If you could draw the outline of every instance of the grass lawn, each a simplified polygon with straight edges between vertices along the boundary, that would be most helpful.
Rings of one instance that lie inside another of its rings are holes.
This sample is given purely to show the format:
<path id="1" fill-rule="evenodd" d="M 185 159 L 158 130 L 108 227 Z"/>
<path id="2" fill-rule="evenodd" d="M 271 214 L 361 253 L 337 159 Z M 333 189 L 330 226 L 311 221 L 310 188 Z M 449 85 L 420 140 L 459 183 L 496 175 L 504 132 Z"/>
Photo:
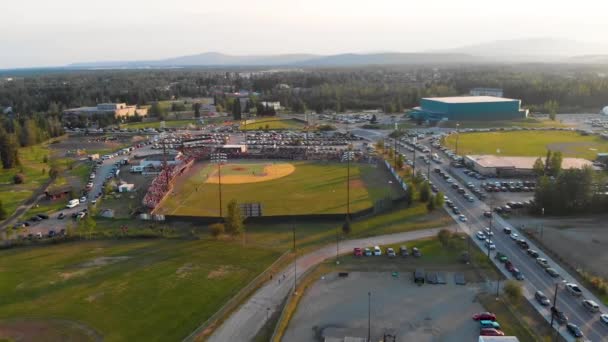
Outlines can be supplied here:
<path id="1" fill-rule="evenodd" d="M 43 162 L 45 156 L 50 157 L 50 151 L 47 144 L 43 144 L 22 148 L 18 150 L 21 167 L 10 169 L 0 169 L 0 198 L 8 215 L 12 214 L 19 205 L 32 195 L 33 191 L 42 185 L 48 178 L 49 165 Z M 19 173 L 22 169 L 25 176 L 25 184 L 13 184 L 13 178 L 15 174 Z M 45 173 L 41 172 L 44 168 Z"/>
<path id="2" fill-rule="evenodd" d="M 261 202 L 264 215 L 309 214 L 341 213 L 346 212 L 346 181 L 347 165 L 343 163 L 294 162 L 295 171 L 287 176 L 280 178 L 257 183 L 231 184 L 222 184 L 222 195 L 224 208 L 231 199 L 235 199 L 240 203 Z M 212 165 L 206 164 L 189 170 L 190 174 L 185 176 L 175 184 L 174 192 L 178 196 L 168 196 L 161 206 L 161 212 L 165 214 L 180 215 L 213 216 L 218 214 L 218 185 L 214 183 L 204 183 L 207 175 L 211 175 L 216 167 Z M 380 188 L 388 183 L 388 178 L 383 176 L 382 170 L 366 166 L 351 165 L 350 207 L 352 212 L 373 206 L 374 196 L 384 197 L 388 187 Z M 231 163 L 224 166 L 223 170 L 229 171 L 231 167 L 246 163 Z M 361 177 L 361 169 L 365 170 L 366 177 Z M 373 196 L 368 192 L 368 179 Z M 379 180 L 374 175 L 384 178 Z"/>
<path id="3" fill-rule="evenodd" d="M 575 157 L 595 160 L 597 152 L 608 152 L 608 141 L 598 136 L 584 136 L 576 132 L 564 131 L 513 131 L 509 132 L 478 132 L 453 134 L 446 138 L 445 145 L 455 150 L 455 143 L 458 135 L 458 151 L 460 155 L 471 154 L 496 154 L 499 148 L 501 155 L 510 156 L 522 156 L 545 157 L 547 149 L 554 151 L 561 151 L 565 157 Z"/>
<path id="4" fill-rule="evenodd" d="M 151 128 L 155 129 L 160 128 L 160 121 L 155 121 L 151 122 L 141 122 L 127 123 L 119 126 L 122 128 L 140 129 Z M 195 120 L 165 120 L 165 128 L 178 128 L 185 127 L 189 125 L 197 125 L 199 121 Z"/>
<path id="5" fill-rule="evenodd" d="M 241 125 L 240 128 L 242 130 L 263 130 L 267 128 L 269 130 L 294 130 L 301 129 L 305 127 L 304 123 L 296 120 L 290 119 L 270 118 L 263 119 L 247 120 L 249 121 L 247 125 Z"/>
<path id="6" fill-rule="evenodd" d="M 569 126 L 558 121 L 554 121 L 546 119 L 541 119 L 529 118 L 527 119 L 500 121 L 486 121 L 488 120 L 480 121 L 448 121 L 442 122 L 437 126 L 448 128 L 455 128 L 458 123 L 460 128 L 489 128 L 512 127 L 527 127 L 531 128 L 542 127 L 567 127 Z"/>
<path id="7" fill-rule="evenodd" d="M 21 318 L 73 320 L 83 324 L 101 333 L 106 341 L 179 341 L 214 313 L 231 297 L 275 260 L 280 253 L 273 250 L 245 247 L 233 242 L 194 240 L 144 240 L 75 242 L 32 248 L 19 248 L 0 252 L 0 269 L 2 273 L 0 308 L 0 319 L 17 319 Z M 18 336 L 4 336 L 0 337 L 18 339 Z"/>

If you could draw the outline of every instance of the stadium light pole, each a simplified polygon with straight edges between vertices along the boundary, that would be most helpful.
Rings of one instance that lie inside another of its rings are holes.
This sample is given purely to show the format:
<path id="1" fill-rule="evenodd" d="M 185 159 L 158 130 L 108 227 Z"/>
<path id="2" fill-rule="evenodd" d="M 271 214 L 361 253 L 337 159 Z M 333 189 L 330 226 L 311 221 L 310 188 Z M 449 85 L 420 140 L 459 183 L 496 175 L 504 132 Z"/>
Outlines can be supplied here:
<path id="1" fill-rule="evenodd" d="M 294 260 L 294 285 L 293 290 L 294 294 L 297 294 L 296 288 L 297 284 L 297 257 L 296 240 L 295 229 L 295 225 L 292 225 L 293 240 Z"/>
<path id="2" fill-rule="evenodd" d="M 222 163 L 226 163 L 227 161 L 227 154 L 225 153 L 215 153 L 211 154 L 211 160 L 212 162 L 217 164 L 218 166 L 218 178 L 219 200 L 219 217 L 223 217 L 222 200 L 221 179 L 221 167 Z"/>

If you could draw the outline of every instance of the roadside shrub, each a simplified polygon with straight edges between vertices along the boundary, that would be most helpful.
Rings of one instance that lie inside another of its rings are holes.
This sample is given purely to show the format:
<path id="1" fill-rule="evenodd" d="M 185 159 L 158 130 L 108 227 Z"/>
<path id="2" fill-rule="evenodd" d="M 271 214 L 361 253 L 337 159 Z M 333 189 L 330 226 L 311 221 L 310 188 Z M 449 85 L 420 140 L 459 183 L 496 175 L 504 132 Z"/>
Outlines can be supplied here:
<path id="1" fill-rule="evenodd" d="M 523 290 L 521 285 L 518 281 L 512 280 L 507 280 L 503 288 L 503 290 L 508 299 L 509 299 L 514 303 L 518 303 L 521 299 L 523 296 Z"/>
<path id="2" fill-rule="evenodd" d="M 20 173 L 16 173 L 13 178 L 14 184 L 21 184 L 25 183 L 26 178 L 24 174 Z"/>
<path id="3" fill-rule="evenodd" d="M 437 237 L 440 243 L 445 247 L 447 247 L 448 246 L 453 235 L 451 231 L 447 229 L 442 229 L 437 233 Z"/>
<path id="4" fill-rule="evenodd" d="M 210 226 L 210 231 L 211 235 L 215 238 L 217 238 L 225 232 L 225 228 L 224 224 L 220 223 L 215 223 Z"/>

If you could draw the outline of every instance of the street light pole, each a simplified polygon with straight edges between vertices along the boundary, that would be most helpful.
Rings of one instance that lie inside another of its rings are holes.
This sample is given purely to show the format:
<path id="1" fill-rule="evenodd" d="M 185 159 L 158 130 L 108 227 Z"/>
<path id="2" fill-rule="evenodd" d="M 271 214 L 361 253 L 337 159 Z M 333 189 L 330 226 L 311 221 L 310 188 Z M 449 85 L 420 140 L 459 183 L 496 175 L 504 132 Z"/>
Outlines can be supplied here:
<path id="1" fill-rule="evenodd" d="M 456 125 L 456 136 L 455 153 L 457 157 L 458 154 L 458 147 L 459 135 L 458 128 L 460 124 L 458 122 Z"/>
<path id="2" fill-rule="evenodd" d="M 556 310 L 557 308 L 557 299 L 559 283 L 557 281 L 555 284 L 554 297 L 553 302 L 553 306 Z M 550 324 L 553 329 L 554 316 L 555 316 L 552 311 L 551 314 L 551 320 Z"/>

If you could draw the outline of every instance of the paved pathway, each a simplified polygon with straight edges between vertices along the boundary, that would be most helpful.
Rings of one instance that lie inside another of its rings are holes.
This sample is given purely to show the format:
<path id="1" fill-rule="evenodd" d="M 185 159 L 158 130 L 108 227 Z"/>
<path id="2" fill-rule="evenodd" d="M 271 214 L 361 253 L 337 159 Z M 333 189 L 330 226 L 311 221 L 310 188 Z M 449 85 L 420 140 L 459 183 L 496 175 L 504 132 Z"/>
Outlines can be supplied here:
<path id="1" fill-rule="evenodd" d="M 259 289 L 210 336 L 209 341 L 223 342 L 228 341 L 251 341 L 266 322 L 266 316 L 270 317 L 277 310 L 283 301 L 293 289 L 294 283 L 294 266 L 292 262 L 282 273 L 278 273 L 263 286 Z M 360 247 L 391 244 L 435 236 L 441 228 L 414 231 L 359 239 L 342 241 L 339 246 L 339 254 L 352 252 L 354 247 Z M 336 245 L 329 245 L 300 257 L 296 260 L 297 275 L 300 276 L 314 266 L 327 259 L 335 258 L 337 250 Z"/>

